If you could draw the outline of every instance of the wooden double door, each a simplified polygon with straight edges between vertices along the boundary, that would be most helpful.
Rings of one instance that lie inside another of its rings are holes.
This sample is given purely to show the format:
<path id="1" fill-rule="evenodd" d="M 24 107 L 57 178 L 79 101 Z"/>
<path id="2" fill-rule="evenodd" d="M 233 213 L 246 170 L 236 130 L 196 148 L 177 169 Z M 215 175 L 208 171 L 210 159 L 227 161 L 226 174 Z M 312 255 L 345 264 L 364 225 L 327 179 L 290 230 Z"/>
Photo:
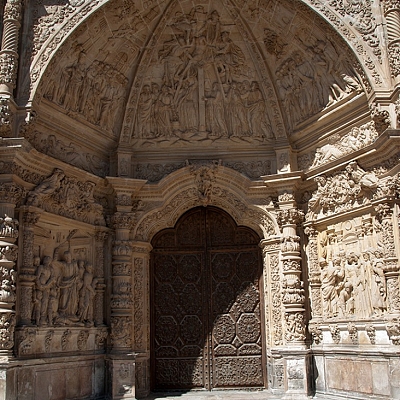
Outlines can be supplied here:
<path id="1" fill-rule="evenodd" d="M 261 260 L 258 235 L 248 228 L 238 227 L 230 216 L 221 210 L 213 207 L 200 207 L 189 211 L 178 221 L 174 229 L 163 230 L 153 239 L 151 292 L 152 332 L 152 385 L 154 390 L 231 388 L 250 387 L 263 387 L 265 383 L 263 363 L 263 327 L 260 292 Z"/>

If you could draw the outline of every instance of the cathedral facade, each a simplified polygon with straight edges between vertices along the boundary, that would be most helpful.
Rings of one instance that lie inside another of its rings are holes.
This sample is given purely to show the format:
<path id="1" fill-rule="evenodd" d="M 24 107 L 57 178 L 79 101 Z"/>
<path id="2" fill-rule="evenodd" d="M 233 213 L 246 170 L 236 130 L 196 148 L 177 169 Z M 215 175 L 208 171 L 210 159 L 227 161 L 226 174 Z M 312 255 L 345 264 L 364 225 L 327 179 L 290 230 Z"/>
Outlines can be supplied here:
<path id="1" fill-rule="evenodd" d="M 400 4 L 398 0 L 4 0 L 0 2 L 0 286 L 0 400 L 124 399 L 145 398 L 151 391 L 235 389 L 260 390 L 287 399 L 325 398 L 330 399 L 400 399 L 400 162 Z"/>

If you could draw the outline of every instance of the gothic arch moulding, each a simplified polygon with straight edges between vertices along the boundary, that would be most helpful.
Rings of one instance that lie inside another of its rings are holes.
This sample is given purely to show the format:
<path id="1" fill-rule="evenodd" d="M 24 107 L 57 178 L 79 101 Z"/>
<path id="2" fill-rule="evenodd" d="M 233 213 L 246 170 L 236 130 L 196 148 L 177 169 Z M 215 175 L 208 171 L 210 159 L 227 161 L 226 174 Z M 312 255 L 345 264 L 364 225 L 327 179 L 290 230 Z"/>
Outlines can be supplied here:
<path id="1" fill-rule="evenodd" d="M 158 186 L 157 192 L 163 197 L 161 205 L 141 213 L 136 224 L 130 236 L 136 241 L 150 242 L 153 236 L 162 229 L 174 227 L 179 218 L 188 210 L 200 206 L 215 206 L 227 212 L 239 226 L 246 226 L 254 230 L 262 238 L 279 235 L 279 228 L 276 220 L 271 211 L 255 204 L 257 200 L 246 195 L 246 190 L 252 192 L 249 187 L 250 181 L 231 169 L 220 166 L 214 168 L 204 165 L 198 166 L 189 166 L 173 173 L 166 178 Z M 145 189 L 141 193 L 141 200 L 145 205 L 147 195 Z M 164 187 L 170 187 L 168 193 L 162 194 Z M 154 198 L 154 188 L 148 195 Z M 253 197 L 256 192 L 250 193 Z M 241 185 L 236 183 L 240 181 Z"/>

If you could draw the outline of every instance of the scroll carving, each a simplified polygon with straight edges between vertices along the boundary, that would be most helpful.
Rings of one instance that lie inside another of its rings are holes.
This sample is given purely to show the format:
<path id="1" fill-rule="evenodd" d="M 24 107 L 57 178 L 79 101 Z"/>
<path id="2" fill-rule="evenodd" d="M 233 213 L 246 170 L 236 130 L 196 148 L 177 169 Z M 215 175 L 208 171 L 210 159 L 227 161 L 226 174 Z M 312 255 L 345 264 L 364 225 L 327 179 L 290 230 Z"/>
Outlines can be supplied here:
<path id="1" fill-rule="evenodd" d="M 33 190 L 29 193 L 26 204 L 30 206 L 34 206 L 42 208 L 46 211 L 55 214 L 78 220 L 95 225 L 105 225 L 103 211 L 103 207 L 95 201 L 93 194 L 95 183 L 89 181 L 85 182 L 81 182 L 73 178 L 66 176 L 62 170 L 56 168 L 51 176 L 45 179 Z"/>

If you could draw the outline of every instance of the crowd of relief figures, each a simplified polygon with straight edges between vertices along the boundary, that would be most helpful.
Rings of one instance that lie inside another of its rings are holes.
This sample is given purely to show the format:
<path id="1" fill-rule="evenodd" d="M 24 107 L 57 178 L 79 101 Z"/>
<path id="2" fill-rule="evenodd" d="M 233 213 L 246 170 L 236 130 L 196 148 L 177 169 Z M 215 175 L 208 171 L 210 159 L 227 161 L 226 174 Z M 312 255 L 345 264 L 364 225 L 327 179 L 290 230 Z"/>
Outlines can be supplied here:
<path id="1" fill-rule="evenodd" d="M 45 97 L 66 109 L 70 115 L 82 114 L 90 123 L 101 126 L 105 130 L 112 131 L 114 123 L 115 115 L 124 97 L 128 81 L 127 78 L 111 65 L 97 60 L 91 63 L 85 59 L 85 53 L 81 46 L 77 46 L 73 63 L 63 68 L 57 84 L 53 81 L 48 87 Z"/>
<path id="2" fill-rule="evenodd" d="M 36 270 L 35 284 L 33 294 L 33 304 L 32 319 L 38 326 L 58 325 L 93 326 L 93 314 L 96 282 L 98 280 L 94 277 L 92 264 L 84 260 L 76 260 L 72 258 L 72 253 L 68 250 L 64 251 L 61 258 L 59 254 L 60 250 L 60 245 L 54 251 L 53 256 L 44 256 L 42 260 L 38 257 L 34 257 L 34 266 Z"/>
<path id="3" fill-rule="evenodd" d="M 384 251 L 379 248 L 371 248 L 364 251 L 360 254 L 356 252 L 342 252 L 335 256 L 330 260 L 321 259 L 319 263 L 321 270 L 321 291 L 323 302 L 323 306 L 324 316 L 328 318 L 336 317 L 343 318 L 351 317 L 364 318 L 369 318 L 375 316 L 380 316 L 387 311 L 387 288 L 386 279 L 384 273 Z"/>
<path id="4" fill-rule="evenodd" d="M 168 23 L 169 37 L 157 50 L 157 63 L 151 67 L 155 72 L 152 76 L 159 76 L 159 80 L 146 82 L 142 87 L 138 103 L 134 138 L 141 139 L 159 138 L 164 139 L 179 138 L 189 140 L 228 138 L 256 138 L 261 140 L 274 138 L 265 100 L 254 73 L 246 61 L 246 56 L 242 48 L 232 40 L 231 34 L 221 21 L 219 13 L 215 10 L 207 13 L 202 6 L 197 6 L 188 15 L 178 11 Z"/>

